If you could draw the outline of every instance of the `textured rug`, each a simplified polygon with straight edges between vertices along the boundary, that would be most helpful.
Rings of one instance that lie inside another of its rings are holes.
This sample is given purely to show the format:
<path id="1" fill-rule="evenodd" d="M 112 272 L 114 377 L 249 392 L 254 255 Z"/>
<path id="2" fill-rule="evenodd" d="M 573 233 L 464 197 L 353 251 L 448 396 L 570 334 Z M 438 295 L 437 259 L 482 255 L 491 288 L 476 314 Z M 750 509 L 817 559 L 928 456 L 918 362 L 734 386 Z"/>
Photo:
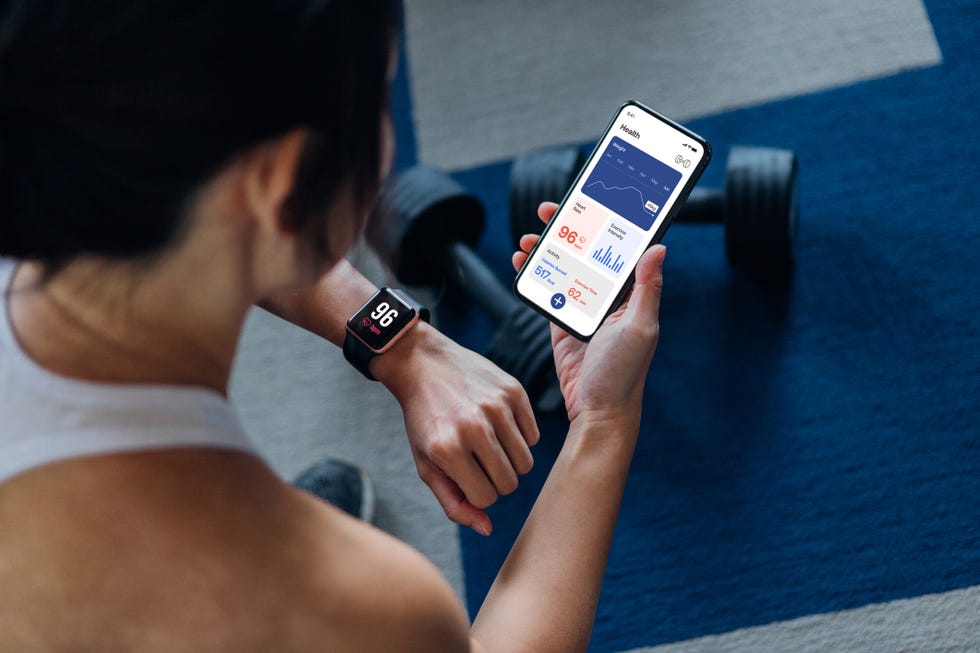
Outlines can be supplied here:
<path id="1" fill-rule="evenodd" d="M 648 384 L 642 437 L 631 473 L 595 628 L 592 651 L 733 651 L 980 651 L 980 254 L 980 123 L 979 3 L 975 0 L 776 1 L 653 3 L 634 2 L 406 0 L 407 49 L 394 94 L 399 167 L 422 161 L 447 166 L 487 204 L 489 224 L 479 252 L 505 282 L 512 277 L 506 210 L 510 156 L 532 146 L 561 142 L 588 143 L 625 95 L 640 98 L 688 123 L 712 142 L 716 155 L 702 185 L 720 185 L 728 147 L 737 143 L 793 148 L 801 158 L 802 214 L 796 275 L 788 295 L 774 297 L 725 265 L 721 228 L 677 225 L 670 230 L 660 346 Z M 288 478 L 323 455 L 338 455 L 366 465 L 378 484 L 379 524 L 431 556 L 475 612 L 555 458 L 566 426 L 562 417 L 543 416 L 535 470 L 491 511 L 497 530 L 488 540 L 451 526 L 413 471 L 397 407 L 384 390 L 361 380 L 332 348 L 257 310 L 245 330 L 232 393 L 250 433 L 278 471 Z M 613 49 L 594 38 L 617 25 L 616 14 L 654 6 L 670 29 L 643 42 L 640 21 L 629 20 L 626 60 L 636 62 L 637 48 L 657 47 L 656 70 L 616 77 Z M 435 306 L 442 330 L 478 351 L 487 346 L 493 325 L 465 299 L 446 293 Z M 586 46 L 593 61 L 587 69 L 561 53 Z M 695 57 L 677 56 L 685 29 L 694 36 Z M 567 74 L 588 82 L 572 87 Z"/>
<path id="2" fill-rule="evenodd" d="M 922 0 L 821 0 L 817 2 L 787 2 L 783 0 L 644 2 L 637 0 L 496 0 L 487 3 L 468 0 L 405 0 L 415 133 L 420 159 L 431 165 L 457 168 L 501 160 L 533 147 L 593 139 L 619 101 L 628 97 L 642 101 L 679 120 L 803 94 L 939 63 L 941 56 Z"/>
<path id="3" fill-rule="evenodd" d="M 621 651 L 690 640 L 667 650 L 880 650 L 873 626 L 893 601 L 904 628 L 890 650 L 980 650 L 980 615 L 975 591 L 925 598 L 980 584 L 980 227 L 977 213 L 980 197 L 980 53 L 975 42 L 980 16 L 977 1 L 925 2 L 942 60 L 935 65 L 691 120 L 688 124 L 711 141 L 717 157 L 701 184 L 720 185 L 728 146 L 744 142 L 791 148 L 799 154 L 802 203 L 798 260 L 791 290 L 775 297 L 727 267 L 720 228 L 675 225 L 669 233 L 661 341 L 648 385 L 642 435 L 630 477 L 597 618 L 592 651 Z M 555 458 L 566 425 L 560 416 L 542 419 L 543 441 L 536 449 L 537 466 L 518 491 L 491 509 L 497 532 L 489 540 L 460 531 L 469 610 L 476 611 Z M 512 278 L 506 211 L 509 161 L 458 171 L 456 177 L 485 200 L 490 221 L 479 251 L 504 281 Z M 449 292 L 438 307 L 443 330 L 478 350 L 489 341 L 493 326 L 463 299 Z M 776 622 L 793 623 L 779 631 L 799 638 L 704 639 Z M 936 599 L 953 621 L 935 631 Z M 859 624 L 841 641 L 833 614 L 842 622 Z"/>

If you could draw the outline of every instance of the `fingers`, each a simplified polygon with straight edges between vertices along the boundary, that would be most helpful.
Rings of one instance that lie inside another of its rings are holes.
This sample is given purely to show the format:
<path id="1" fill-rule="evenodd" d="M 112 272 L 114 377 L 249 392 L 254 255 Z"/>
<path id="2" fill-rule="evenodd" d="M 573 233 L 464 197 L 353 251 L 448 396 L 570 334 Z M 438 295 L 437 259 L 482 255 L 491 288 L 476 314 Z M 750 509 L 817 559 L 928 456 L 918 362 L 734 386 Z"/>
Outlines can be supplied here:
<path id="1" fill-rule="evenodd" d="M 526 440 L 539 438 L 535 424 L 531 433 L 524 435 L 509 410 L 494 411 L 485 432 L 471 435 L 467 440 L 472 443 L 472 455 L 464 458 L 456 458 L 455 463 L 433 460 L 456 481 L 472 504 L 483 509 L 494 503 L 498 495 L 509 495 L 518 488 L 518 476 L 527 473 L 533 466 L 533 458 Z"/>
<path id="2" fill-rule="evenodd" d="M 558 205 L 553 202 L 543 202 L 539 205 L 537 213 L 539 217 L 545 224 L 549 223 L 551 219 L 557 211 Z"/>
<path id="3" fill-rule="evenodd" d="M 419 465 L 420 471 L 429 465 L 447 476 L 469 504 L 478 509 L 485 509 L 494 503 L 498 496 L 510 494 L 517 489 L 520 475 L 527 473 L 534 466 L 529 444 L 536 443 L 540 437 L 529 400 L 523 389 L 516 385 L 505 399 L 482 405 L 479 410 L 480 417 L 442 437 L 436 436 L 420 457 L 427 465 Z"/>
<path id="4" fill-rule="evenodd" d="M 509 495 L 518 488 L 518 476 L 514 466 L 503 447 L 503 443 L 495 439 L 488 439 L 484 447 L 475 453 L 478 464 L 492 484 L 495 490 L 492 501 L 496 501 L 497 495 Z M 482 500 L 478 499 L 475 505 L 487 507 Z"/>
<path id="5" fill-rule="evenodd" d="M 527 396 L 522 391 L 521 395 L 526 403 L 526 410 L 517 409 L 512 412 L 504 412 L 494 417 L 492 426 L 495 434 L 490 441 L 497 446 L 489 452 L 499 456 L 494 463 L 501 469 L 499 477 L 505 484 L 500 484 L 497 473 L 491 473 L 491 477 L 500 494 L 509 494 L 516 489 L 517 475 L 523 475 L 530 471 L 533 466 L 533 458 L 529 446 L 536 444 L 540 437 Z M 509 482 L 511 473 L 515 473 L 513 486 L 505 485 Z M 487 472 L 491 471 L 482 457 L 479 458 Z"/>
<path id="6" fill-rule="evenodd" d="M 494 504 L 500 492 L 499 487 L 508 488 L 512 482 L 516 485 L 516 473 L 501 461 L 506 460 L 497 444 L 498 451 L 492 451 L 493 444 L 471 455 L 460 458 L 452 468 L 448 465 L 440 467 L 450 475 L 463 492 L 469 502 L 477 508 L 484 509 Z"/>
<path id="7" fill-rule="evenodd" d="M 501 382 L 501 392 L 480 406 L 480 413 L 485 422 L 481 425 L 474 424 L 468 429 L 469 433 L 463 440 L 470 442 L 477 461 L 500 496 L 510 494 L 518 488 L 518 476 L 528 473 L 533 466 L 533 457 L 529 448 L 539 441 L 540 435 L 529 397 L 523 387 L 514 379 L 508 376 L 506 382 Z M 471 495 L 467 486 L 467 482 L 440 465 L 442 469 L 447 470 L 462 488 L 471 502 L 478 507 L 485 507 L 490 504 L 483 503 L 483 497 Z"/>
<path id="8" fill-rule="evenodd" d="M 484 406 L 483 411 L 489 421 L 485 432 L 475 437 L 474 454 L 480 466 L 493 485 L 498 495 L 508 495 L 518 488 L 518 475 L 526 473 L 534 465 L 527 441 L 538 437 L 536 425 L 531 414 L 531 424 L 526 435 L 519 427 L 517 421 L 520 408 L 512 403 L 515 393 L 511 393 L 509 398 L 490 406 Z M 486 506 L 470 497 L 472 503 L 481 507 Z M 526 399 L 526 394 L 520 389 L 519 395 Z M 526 409 L 530 412 L 529 400 Z"/>
<path id="9" fill-rule="evenodd" d="M 635 272 L 635 282 L 629 302 L 628 311 L 641 320 L 656 324 L 659 318 L 659 309 L 662 291 L 663 279 L 663 265 L 666 254 L 666 246 L 659 244 L 649 249 L 641 258 L 637 265 Z"/>
<path id="10" fill-rule="evenodd" d="M 512 264 L 515 270 L 515 271 L 519 271 L 524 265 L 528 258 L 528 253 L 522 251 L 520 252 L 515 252 L 512 256 Z"/>
<path id="11" fill-rule="evenodd" d="M 497 466 L 493 464 L 493 457 L 485 433 L 478 443 L 472 441 L 474 438 L 472 433 L 466 436 L 443 437 L 435 441 L 429 449 L 427 459 L 432 465 L 450 478 L 462 491 L 467 501 L 478 508 L 486 508 L 493 504 L 497 497 L 497 489 L 489 474 L 497 472 L 501 485 L 507 485 Z M 491 469 L 485 469 L 477 460 L 478 455 L 485 459 L 484 463 Z"/>
<path id="12" fill-rule="evenodd" d="M 482 535 L 488 536 L 492 531 L 492 524 L 486 512 L 477 508 L 469 502 L 461 488 L 449 477 L 434 466 L 424 461 L 419 461 L 418 470 L 420 477 L 432 491 L 447 517 L 455 523 L 468 527 Z"/>
<path id="13" fill-rule="evenodd" d="M 530 253 L 531 251 L 536 245 L 540 238 L 540 236 L 536 234 L 525 234 L 520 238 L 519 245 L 521 250 L 526 253 Z"/>
<path id="14" fill-rule="evenodd" d="M 517 385 L 517 404 L 513 413 L 517 427 L 522 435 L 525 443 L 529 446 L 534 446 L 540 441 L 540 432 L 537 425 L 530 399 L 522 386 Z"/>
<path id="15" fill-rule="evenodd" d="M 468 502 L 482 510 L 495 503 L 498 496 L 512 493 L 518 487 L 518 475 L 530 470 L 533 463 L 527 444 L 512 417 L 505 417 L 501 414 L 482 426 L 472 427 L 451 437 L 439 439 L 430 447 L 426 457 L 431 464 L 450 477 L 462 491 Z"/>
<path id="16" fill-rule="evenodd" d="M 519 245 L 521 251 L 515 252 L 512 256 L 512 263 L 516 271 L 520 270 L 525 263 L 530 252 L 538 242 L 540 236 L 535 234 L 526 234 L 520 238 Z M 538 216 L 545 224 L 549 223 L 552 218 L 557 211 L 558 205 L 552 202 L 542 202 L 538 208 Z"/>
<path id="17" fill-rule="evenodd" d="M 432 490 L 450 519 L 484 533 L 489 531 L 489 522 L 482 510 L 494 503 L 499 495 L 512 493 L 518 485 L 518 477 L 531 469 L 533 460 L 529 449 L 540 437 L 530 400 L 521 384 L 485 358 L 463 348 L 440 335 L 431 351 L 418 358 L 424 370 L 415 376 L 417 381 L 400 388 L 396 395 L 405 413 L 406 432 L 420 477 Z M 426 383 L 417 383 L 418 378 L 424 378 Z"/>
<path id="18" fill-rule="evenodd" d="M 520 238 L 519 245 L 521 251 L 515 252 L 512 256 L 512 263 L 516 270 L 520 270 L 526 261 L 531 251 L 537 243 L 540 238 L 537 234 L 526 234 Z"/>

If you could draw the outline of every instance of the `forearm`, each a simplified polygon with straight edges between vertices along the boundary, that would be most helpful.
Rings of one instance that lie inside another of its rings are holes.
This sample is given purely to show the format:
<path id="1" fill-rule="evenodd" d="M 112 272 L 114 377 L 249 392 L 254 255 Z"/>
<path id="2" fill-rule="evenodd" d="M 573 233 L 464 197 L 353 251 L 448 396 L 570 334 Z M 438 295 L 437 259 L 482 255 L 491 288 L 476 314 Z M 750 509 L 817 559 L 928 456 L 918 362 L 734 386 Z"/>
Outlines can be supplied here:
<path id="1" fill-rule="evenodd" d="M 313 286 L 302 290 L 282 292 L 260 303 L 261 307 L 339 346 L 343 345 L 346 332 L 346 321 L 378 288 L 347 261 L 343 260 L 337 264 Z M 398 396 L 399 384 L 404 385 L 402 370 L 411 369 L 415 358 L 428 355 L 442 337 L 434 328 L 423 322 L 412 329 L 385 355 L 376 357 L 369 365 L 371 373 Z"/>
<path id="2" fill-rule="evenodd" d="M 483 509 L 493 503 L 501 492 L 510 492 L 518 477 L 528 471 L 534 462 L 529 447 L 537 442 L 539 436 L 530 402 L 519 382 L 486 359 L 460 346 L 422 320 L 402 335 L 384 354 L 376 356 L 369 363 L 369 373 L 390 391 L 404 412 L 406 433 L 420 478 L 430 487 L 449 519 L 487 535 L 493 526 Z M 261 304 L 264 308 L 340 346 L 345 340 L 347 319 L 378 289 L 346 261 L 340 263 L 315 285 L 300 292 L 283 293 Z"/>
<path id="3" fill-rule="evenodd" d="M 343 344 L 347 320 L 378 288 L 348 262 L 344 260 L 338 263 L 314 285 L 302 290 L 282 292 L 260 303 L 261 307 L 339 346 Z"/>
<path id="4" fill-rule="evenodd" d="M 472 627 L 473 637 L 490 653 L 498 651 L 560 651 L 564 653 L 586 650 L 591 632 L 600 590 L 638 429 L 638 420 L 619 420 L 580 426 L 573 424 L 565 444 L 527 521 L 494 583 Z"/>

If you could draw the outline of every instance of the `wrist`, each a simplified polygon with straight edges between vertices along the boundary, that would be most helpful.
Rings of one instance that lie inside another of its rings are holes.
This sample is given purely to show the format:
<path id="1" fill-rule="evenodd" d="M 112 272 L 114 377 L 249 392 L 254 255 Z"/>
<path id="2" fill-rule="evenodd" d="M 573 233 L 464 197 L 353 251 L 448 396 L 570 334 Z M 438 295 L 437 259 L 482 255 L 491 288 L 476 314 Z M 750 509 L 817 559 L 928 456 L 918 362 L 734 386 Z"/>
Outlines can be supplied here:
<path id="1" fill-rule="evenodd" d="M 419 382 L 418 363 L 419 357 L 431 356 L 437 349 L 436 343 L 442 336 L 435 328 L 426 322 L 420 321 L 385 353 L 377 356 L 370 362 L 369 367 L 371 374 L 397 397 Z"/>
<path id="2" fill-rule="evenodd" d="M 599 409 L 595 408 L 583 409 L 571 420 L 567 440 L 578 443 L 594 443 L 598 445 L 605 443 L 621 444 L 635 442 L 639 431 L 640 419 L 640 408 L 623 406 L 617 409 Z"/>
<path id="3" fill-rule="evenodd" d="M 586 432 L 600 432 L 605 429 L 614 432 L 622 432 L 637 428 L 640 421 L 640 413 L 639 408 L 622 407 L 614 410 L 596 409 L 582 409 L 571 422 L 571 427 Z"/>
<path id="4" fill-rule="evenodd" d="M 431 312 L 404 291 L 383 287 L 376 292 L 347 320 L 343 349 L 344 357 L 369 380 L 379 380 L 372 370 L 372 364 L 380 357 L 391 352 L 395 347 L 415 333 L 419 324 L 428 321 Z"/>

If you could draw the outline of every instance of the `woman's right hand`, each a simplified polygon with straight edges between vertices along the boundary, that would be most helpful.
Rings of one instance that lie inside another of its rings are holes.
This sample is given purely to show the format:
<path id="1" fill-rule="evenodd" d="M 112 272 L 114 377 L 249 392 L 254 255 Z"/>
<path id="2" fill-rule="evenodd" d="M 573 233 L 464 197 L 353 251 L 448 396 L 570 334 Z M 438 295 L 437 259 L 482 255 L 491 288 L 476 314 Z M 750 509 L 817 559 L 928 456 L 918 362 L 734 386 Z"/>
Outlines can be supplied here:
<path id="1" fill-rule="evenodd" d="M 666 252 L 665 246 L 656 245 L 642 255 L 635 272 L 635 285 L 624 302 L 612 312 L 588 343 L 582 342 L 552 324 L 552 340 L 556 367 L 569 418 L 573 422 L 583 419 L 600 423 L 621 419 L 638 420 L 646 376 L 659 337 L 659 308 L 662 286 L 662 267 Z M 528 234 L 520 239 L 521 251 L 515 252 L 512 260 L 516 270 L 521 268 L 539 237 Z M 545 202 L 538 208 L 538 214 L 544 223 L 549 222 L 557 210 L 557 204 Z"/>

